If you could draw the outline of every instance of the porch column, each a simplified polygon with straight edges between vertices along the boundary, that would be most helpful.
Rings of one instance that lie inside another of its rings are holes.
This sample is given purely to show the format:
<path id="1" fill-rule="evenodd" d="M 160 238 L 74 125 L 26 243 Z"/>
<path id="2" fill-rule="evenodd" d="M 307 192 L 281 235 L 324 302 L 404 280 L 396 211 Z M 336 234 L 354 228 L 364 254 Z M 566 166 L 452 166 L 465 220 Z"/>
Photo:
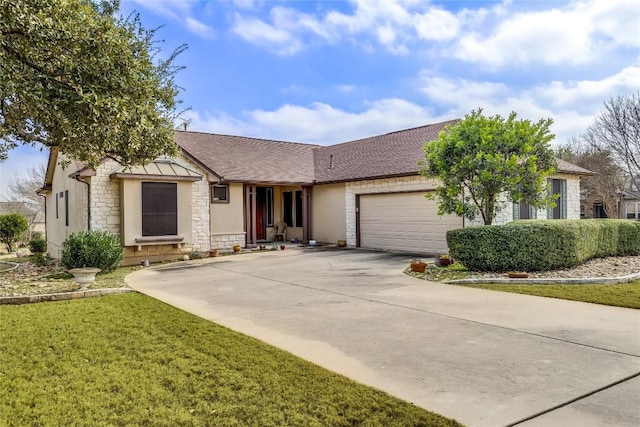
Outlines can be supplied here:
<path id="1" fill-rule="evenodd" d="M 302 186 L 302 219 L 303 235 L 302 239 L 303 243 L 307 243 L 310 239 L 311 233 L 311 214 L 310 204 L 311 194 L 311 186 Z"/>
<path id="2" fill-rule="evenodd" d="M 256 185 L 245 184 L 245 215 L 246 247 L 251 248 L 256 247 L 257 237 L 257 231 L 255 226 L 256 220 Z"/>

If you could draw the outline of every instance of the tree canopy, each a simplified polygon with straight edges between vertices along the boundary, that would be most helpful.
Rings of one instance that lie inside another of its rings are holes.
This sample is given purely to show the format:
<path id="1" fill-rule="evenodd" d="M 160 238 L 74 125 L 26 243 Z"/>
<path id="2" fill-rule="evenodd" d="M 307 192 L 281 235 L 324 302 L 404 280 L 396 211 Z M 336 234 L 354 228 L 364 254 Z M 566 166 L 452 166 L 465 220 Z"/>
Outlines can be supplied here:
<path id="1" fill-rule="evenodd" d="M 174 57 L 187 47 L 181 46 L 164 60 L 158 60 L 159 47 L 154 39 L 155 30 L 145 30 L 136 14 L 125 18 L 117 16 L 119 0 L 107 0 L 96 3 L 89 0 L 13 0 L 0 3 L 0 161 L 6 159 L 8 151 L 20 144 L 41 145 L 58 148 L 69 157 L 95 164 L 105 157 L 113 158 L 124 165 L 144 163 L 162 154 L 174 155 L 177 149 L 173 141 L 174 121 L 177 117 L 176 98 L 178 90 L 173 77 L 179 68 L 173 65 Z"/>
<path id="2" fill-rule="evenodd" d="M 546 190 L 546 177 L 554 173 L 558 166 L 549 142 L 555 137 L 549 130 L 552 119 L 542 119 L 536 123 L 526 120 L 518 120 L 514 111 L 505 119 L 499 115 L 489 117 L 482 115 L 482 108 L 465 116 L 463 120 L 441 132 L 438 139 L 425 145 L 425 159 L 421 173 L 430 178 L 438 178 L 440 182 L 435 191 L 439 204 L 438 215 L 453 214 L 473 220 L 480 214 L 485 225 L 491 224 L 497 211 L 503 207 L 504 202 L 500 197 L 504 193 L 507 201 L 525 203 L 538 207 L 548 206 L 552 201 L 552 196 Z"/>

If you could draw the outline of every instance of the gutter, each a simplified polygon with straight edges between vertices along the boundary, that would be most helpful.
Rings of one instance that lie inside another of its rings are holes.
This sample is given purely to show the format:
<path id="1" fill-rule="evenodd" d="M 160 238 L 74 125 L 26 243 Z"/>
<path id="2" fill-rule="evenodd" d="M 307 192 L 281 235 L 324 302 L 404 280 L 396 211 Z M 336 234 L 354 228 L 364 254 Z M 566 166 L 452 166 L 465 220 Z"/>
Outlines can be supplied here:
<path id="1" fill-rule="evenodd" d="M 86 185 L 87 187 L 87 231 L 91 230 L 91 202 L 90 183 L 80 179 L 80 174 L 76 172 L 73 176 L 73 178 L 77 181 Z"/>

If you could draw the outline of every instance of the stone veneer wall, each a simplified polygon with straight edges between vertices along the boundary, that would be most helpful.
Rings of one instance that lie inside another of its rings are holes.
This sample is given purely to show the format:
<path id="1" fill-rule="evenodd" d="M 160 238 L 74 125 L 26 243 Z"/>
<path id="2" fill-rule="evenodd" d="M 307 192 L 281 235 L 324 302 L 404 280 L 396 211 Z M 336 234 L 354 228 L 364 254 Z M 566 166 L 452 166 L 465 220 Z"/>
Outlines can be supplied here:
<path id="1" fill-rule="evenodd" d="M 116 161 L 110 159 L 102 162 L 96 169 L 96 175 L 91 177 L 90 186 L 91 198 L 90 202 L 91 206 L 91 229 L 111 232 L 119 236 L 121 232 L 120 209 L 120 186 L 119 181 L 111 181 L 110 174 L 120 166 Z"/>
<path id="2" fill-rule="evenodd" d="M 352 247 L 356 245 L 356 194 L 362 194 L 383 193 L 415 191 L 424 191 L 435 188 L 437 182 L 435 180 L 415 175 L 417 176 L 411 176 L 347 182 L 345 186 L 346 222 L 346 233 L 347 245 Z"/>
<path id="3" fill-rule="evenodd" d="M 580 219 L 580 180 L 577 175 L 565 174 L 558 174 L 549 178 L 566 179 L 567 207 L 567 219 Z M 507 202 L 504 209 L 498 211 L 493 222 L 494 225 L 502 225 L 513 220 L 513 203 Z M 537 219 L 547 219 L 547 208 L 537 210 Z M 483 225 L 482 217 L 480 217 L 472 221 L 465 220 L 467 225 Z M 502 196 L 501 200 L 506 200 Z"/>
<path id="4" fill-rule="evenodd" d="M 210 237 L 209 184 L 207 174 L 198 166 L 181 156 L 175 159 L 178 163 L 203 175 L 203 179 L 192 183 L 192 216 L 191 220 L 192 234 L 192 242 L 186 242 L 182 249 L 169 245 L 154 245 L 144 246 L 137 252 L 135 247 L 126 248 L 123 256 L 138 259 L 149 259 L 153 261 L 155 257 L 162 255 L 168 256 L 182 254 L 193 249 L 208 252 L 211 246 Z M 110 175 L 121 166 L 113 160 L 108 160 L 101 163 L 96 171 L 96 175 L 91 178 L 91 229 L 107 231 L 121 235 L 120 206 L 120 180 L 111 180 Z"/>
<path id="5" fill-rule="evenodd" d="M 181 156 L 175 159 L 178 163 L 197 172 L 203 176 L 202 180 L 193 182 L 192 187 L 192 238 L 191 247 L 207 253 L 212 247 L 210 239 L 210 192 L 208 174 L 197 165 Z"/>
<path id="6" fill-rule="evenodd" d="M 235 245 L 239 245 L 242 247 L 244 247 L 246 243 L 246 232 L 241 233 L 213 233 L 211 236 L 211 249 L 230 249 Z"/>

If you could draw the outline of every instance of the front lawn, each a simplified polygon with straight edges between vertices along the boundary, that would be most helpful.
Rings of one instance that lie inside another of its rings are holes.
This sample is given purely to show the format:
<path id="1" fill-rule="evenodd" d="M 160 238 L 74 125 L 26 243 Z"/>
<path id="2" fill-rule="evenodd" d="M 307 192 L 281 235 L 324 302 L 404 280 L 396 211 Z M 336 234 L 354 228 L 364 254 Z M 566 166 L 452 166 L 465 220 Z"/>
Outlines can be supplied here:
<path id="1" fill-rule="evenodd" d="M 97 298 L 16 306 L 0 306 L 0 418 L 5 425 L 32 425 L 49 426 L 73 425 L 235 426 L 456 426 L 460 424 L 318 367 L 285 352 L 137 293 L 131 293 Z"/>
<path id="2" fill-rule="evenodd" d="M 640 309 L 640 280 L 634 282 L 621 284 L 543 284 L 512 284 L 508 283 L 480 284 L 471 284 L 449 283 L 452 285 L 463 286 L 547 297 L 587 302 L 607 305 Z M 487 273 L 486 274 L 469 271 L 460 263 L 455 263 L 447 267 L 437 267 L 433 265 L 428 266 L 424 273 L 416 273 L 407 268 L 405 273 L 414 277 L 425 280 L 437 282 L 443 282 L 460 279 L 484 278 L 489 277 L 502 278 L 506 275 Z"/>
<path id="3" fill-rule="evenodd" d="M 504 284 L 466 284 L 462 286 L 525 294 L 593 303 L 607 305 L 640 309 L 640 280 L 635 282 L 622 284 L 582 284 L 564 285 Z"/>

